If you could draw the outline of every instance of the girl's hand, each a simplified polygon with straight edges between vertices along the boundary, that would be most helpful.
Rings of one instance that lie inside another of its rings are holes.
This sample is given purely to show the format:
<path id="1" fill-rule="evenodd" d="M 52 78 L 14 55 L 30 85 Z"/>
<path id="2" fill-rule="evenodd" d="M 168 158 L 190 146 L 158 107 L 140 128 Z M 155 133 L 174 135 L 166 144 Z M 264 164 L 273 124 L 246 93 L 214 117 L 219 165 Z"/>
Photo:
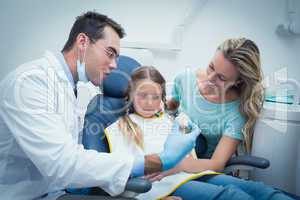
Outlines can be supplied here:
<path id="1" fill-rule="evenodd" d="M 154 172 L 156 173 L 149 174 L 142 177 L 143 178 L 149 180 L 150 182 L 154 182 L 156 179 L 154 178 L 158 176 L 162 173 L 160 172 Z"/>
<path id="2" fill-rule="evenodd" d="M 145 176 L 143 177 L 151 182 L 159 181 L 165 177 L 168 176 L 184 171 L 185 171 L 186 167 L 187 165 L 188 167 L 189 162 L 194 159 L 194 158 L 190 155 L 185 158 L 175 167 L 169 170 L 163 172 L 159 172 L 153 173 Z"/>
<path id="3" fill-rule="evenodd" d="M 148 178 L 148 180 L 152 182 L 157 181 L 159 181 L 165 177 L 168 176 L 178 173 L 182 171 L 183 171 L 182 168 L 182 162 L 175 167 L 169 170 L 163 172 L 155 173 L 151 174 Z"/>
<path id="4" fill-rule="evenodd" d="M 182 198 L 181 197 L 173 196 L 169 196 L 162 199 L 165 200 L 182 200 Z"/>

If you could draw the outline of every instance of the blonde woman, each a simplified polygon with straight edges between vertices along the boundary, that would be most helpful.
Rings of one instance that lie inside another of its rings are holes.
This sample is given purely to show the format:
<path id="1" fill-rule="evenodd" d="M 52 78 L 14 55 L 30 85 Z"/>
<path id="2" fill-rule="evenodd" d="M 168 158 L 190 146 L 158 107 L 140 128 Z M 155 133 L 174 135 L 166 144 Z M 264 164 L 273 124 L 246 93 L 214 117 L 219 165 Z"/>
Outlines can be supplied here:
<path id="1" fill-rule="evenodd" d="M 259 49 L 253 41 L 245 38 L 240 38 L 236 39 L 229 39 L 225 41 L 219 46 L 206 70 L 187 71 L 179 75 L 175 78 L 175 82 L 172 93 L 172 99 L 168 101 L 168 109 L 174 111 L 179 108 L 179 112 L 183 112 L 187 114 L 192 121 L 197 124 L 207 142 L 207 149 L 201 158 L 196 159 L 191 157 L 186 158 L 175 168 L 156 177 L 158 179 L 168 175 L 182 171 L 190 173 L 200 172 L 206 170 L 222 171 L 225 165 L 230 158 L 237 150 L 239 145 L 245 147 L 244 150 L 250 152 L 254 125 L 262 106 L 264 98 L 263 94 L 262 77 Z M 223 195 L 231 193 L 232 198 L 237 197 L 241 199 L 290 199 L 278 191 L 261 183 L 246 181 L 226 175 L 217 175 L 200 182 L 203 184 L 193 183 L 198 181 L 190 181 L 180 187 L 172 194 L 185 199 L 195 199 L 196 193 L 202 193 L 205 199 L 213 199 L 219 197 L 221 200 Z M 196 192 L 191 195 L 186 193 L 187 189 L 192 189 Z"/>

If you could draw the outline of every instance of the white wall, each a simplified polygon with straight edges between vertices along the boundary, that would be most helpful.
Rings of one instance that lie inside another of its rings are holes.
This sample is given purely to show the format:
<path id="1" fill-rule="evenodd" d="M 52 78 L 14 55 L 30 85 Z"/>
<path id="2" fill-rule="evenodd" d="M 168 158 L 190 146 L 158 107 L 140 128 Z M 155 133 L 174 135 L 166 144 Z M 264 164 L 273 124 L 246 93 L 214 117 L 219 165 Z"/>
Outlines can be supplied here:
<path id="1" fill-rule="evenodd" d="M 55 51 L 59 51 L 63 47 L 75 18 L 75 17 L 88 10 L 95 10 L 101 13 L 108 15 L 123 25 L 127 33 L 125 40 L 136 41 L 148 41 L 167 40 L 174 25 L 173 26 L 172 17 L 176 23 L 178 15 L 173 15 L 169 12 L 163 11 L 167 6 L 178 13 L 181 7 L 174 4 L 169 4 L 170 0 L 162 3 L 162 7 L 158 4 L 159 0 L 149 1 L 129 0 L 125 1 L 121 0 L 55 0 L 48 1 L 44 0 L 28 0 L 24 1 L 12 0 L 4 0 L 0 2 L 0 22 L 1 26 L 0 37 L 1 39 L 0 52 L 2 64 L 0 70 L 0 79 L 19 64 L 41 56 L 46 49 Z M 164 20 L 160 20 L 163 15 Z"/>
<path id="2" fill-rule="evenodd" d="M 206 67 L 218 44 L 227 38 L 232 37 L 247 37 L 255 41 L 259 47 L 261 51 L 262 66 L 265 76 L 272 76 L 274 72 L 278 71 L 279 69 L 287 67 L 288 77 L 295 78 L 300 82 L 300 38 L 283 38 L 274 33 L 278 24 L 285 22 L 286 18 L 285 8 L 286 4 L 286 0 L 254 0 L 250 1 L 236 0 L 227 0 L 225 1 L 211 0 L 197 17 L 191 28 L 185 33 L 184 48 L 178 62 L 181 67 L 186 66 Z M 300 1 L 298 1 L 298 5 L 300 8 Z M 298 22 L 300 23 L 300 18 Z"/>
<path id="3" fill-rule="evenodd" d="M 217 46 L 224 40 L 231 37 L 247 37 L 255 41 L 259 47 L 261 51 L 262 66 L 265 77 L 269 77 L 272 79 L 275 73 L 283 68 L 287 68 L 287 73 L 288 77 L 297 79 L 300 82 L 300 37 L 280 37 L 275 32 L 277 25 L 286 21 L 286 14 L 285 10 L 286 0 L 254 0 L 250 1 L 236 0 L 228 0 L 224 1 L 218 0 L 209 0 L 198 14 L 194 21 L 184 33 L 183 48 L 181 53 L 179 53 L 176 60 L 172 59 L 172 56 L 161 56 L 156 61 L 157 66 L 166 68 L 161 70 L 167 73 L 168 77 L 173 77 L 179 69 L 184 69 L 185 67 L 198 68 L 198 67 L 205 68 L 213 55 Z M 173 60 L 172 64 L 167 60 Z M 300 7 L 300 0 L 297 5 Z"/>
<path id="4" fill-rule="evenodd" d="M 173 29 L 182 18 L 191 0 L 176 1 L 172 0 L 155 1 L 139 0 L 54 0 L 50 1 L 42 0 L 28 0 L 24 1 L 12 0 L 2 0 L 0 4 L 0 21 L 1 27 L 0 36 L 1 40 L 0 51 L 1 58 L 0 79 L 18 65 L 42 55 L 45 49 L 56 51 L 60 50 L 65 42 L 72 24 L 76 16 L 87 10 L 94 10 L 107 14 L 123 25 L 127 33 L 126 41 L 158 42 L 170 43 Z M 185 31 L 182 51 L 177 53 L 167 52 L 154 53 L 154 65 L 158 67 L 170 82 L 178 72 L 188 66 L 193 68 L 206 67 L 218 44 L 228 37 L 248 37 L 256 41 L 261 50 L 262 58 L 262 66 L 266 76 L 272 75 L 276 71 L 283 67 L 287 67 L 288 76 L 300 80 L 300 38 L 282 38 L 275 34 L 276 26 L 286 20 L 285 7 L 285 0 L 254 0 L 250 1 L 238 0 L 208 0 L 204 7 L 196 13 L 195 18 Z M 197 0 L 195 5 L 205 1 Z"/>

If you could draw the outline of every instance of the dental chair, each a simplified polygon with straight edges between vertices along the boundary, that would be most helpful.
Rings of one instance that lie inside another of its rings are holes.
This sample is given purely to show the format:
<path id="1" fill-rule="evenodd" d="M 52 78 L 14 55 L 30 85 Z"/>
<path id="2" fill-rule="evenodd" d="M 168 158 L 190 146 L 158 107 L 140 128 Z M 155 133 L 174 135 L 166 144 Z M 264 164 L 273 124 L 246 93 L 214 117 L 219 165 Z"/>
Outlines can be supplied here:
<path id="1" fill-rule="evenodd" d="M 124 56 L 120 56 L 117 69 L 104 80 L 102 87 L 103 94 L 100 94 L 93 98 L 91 102 L 89 103 L 85 118 L 83 133 L 83 144 L 86 149 L 93 149 L 102 152 L 109 152 L 108 143 L 105 137 L 104 129 L 117 120 L 121 116 L 125 114 L 128 105 L 125 104 L 124 94 L 128 84 L 129 77 L 133 70 L 140 66 L 138 62 L 131 58 Z M 269 166 L 269 162 L 265 159 L 251 156 L 236 156 L 229 160 L 226 166 L 227 167 L 225 171 L 238 167 L 243 169 L 255 167 L 260 168 L 266 168 Z M 127 181 L 125 196 L 133 197 L 137 193 L 143 193 L 149 191 L 151 188 L 151 183 L 147 180 L 139 178 L 131 178 Z M 205 152 L 206 146 L 205 138 L 200 135 L 197 139 L 195 148 L 197 156 L 200 157 Z M 103 195 L 104 199 L 107 199 L 108 194 L 99 188 L 90 188 L 88 192 L 89 195 Z"/>

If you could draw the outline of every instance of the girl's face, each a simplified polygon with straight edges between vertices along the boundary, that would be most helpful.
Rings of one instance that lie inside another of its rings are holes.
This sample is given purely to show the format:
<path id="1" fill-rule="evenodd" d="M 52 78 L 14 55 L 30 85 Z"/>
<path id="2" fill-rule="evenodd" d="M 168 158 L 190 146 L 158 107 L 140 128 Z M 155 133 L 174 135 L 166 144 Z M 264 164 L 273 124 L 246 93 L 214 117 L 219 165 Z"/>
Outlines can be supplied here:
<path id="1" fill-rule="evenodd" d="M 132 95 L 133 104 L 135 112 L 140 115 L 144 117 L 150 117 L 154 116 L 154 114 L 161 110 L 162 94 L 162 90 L 160 85 L 150 80 L 141 80 L 143 81 L 138 81 L 134 88 Z"/>
<path id="2" fill-rule="evenodd" d="M 225 91 L 229 88 L 236 83 L 236 81 L 238 78 L 238 72 L 235 66 L 230 62 L 226 59 L 221 51 L 217 51 L 214 56 L 208 67 L 206 71 L 206 80 L 202 81 L 204 82 L 203 84 L 208 88 L 214 88 L 219 90 L 220 91 Z"/>

